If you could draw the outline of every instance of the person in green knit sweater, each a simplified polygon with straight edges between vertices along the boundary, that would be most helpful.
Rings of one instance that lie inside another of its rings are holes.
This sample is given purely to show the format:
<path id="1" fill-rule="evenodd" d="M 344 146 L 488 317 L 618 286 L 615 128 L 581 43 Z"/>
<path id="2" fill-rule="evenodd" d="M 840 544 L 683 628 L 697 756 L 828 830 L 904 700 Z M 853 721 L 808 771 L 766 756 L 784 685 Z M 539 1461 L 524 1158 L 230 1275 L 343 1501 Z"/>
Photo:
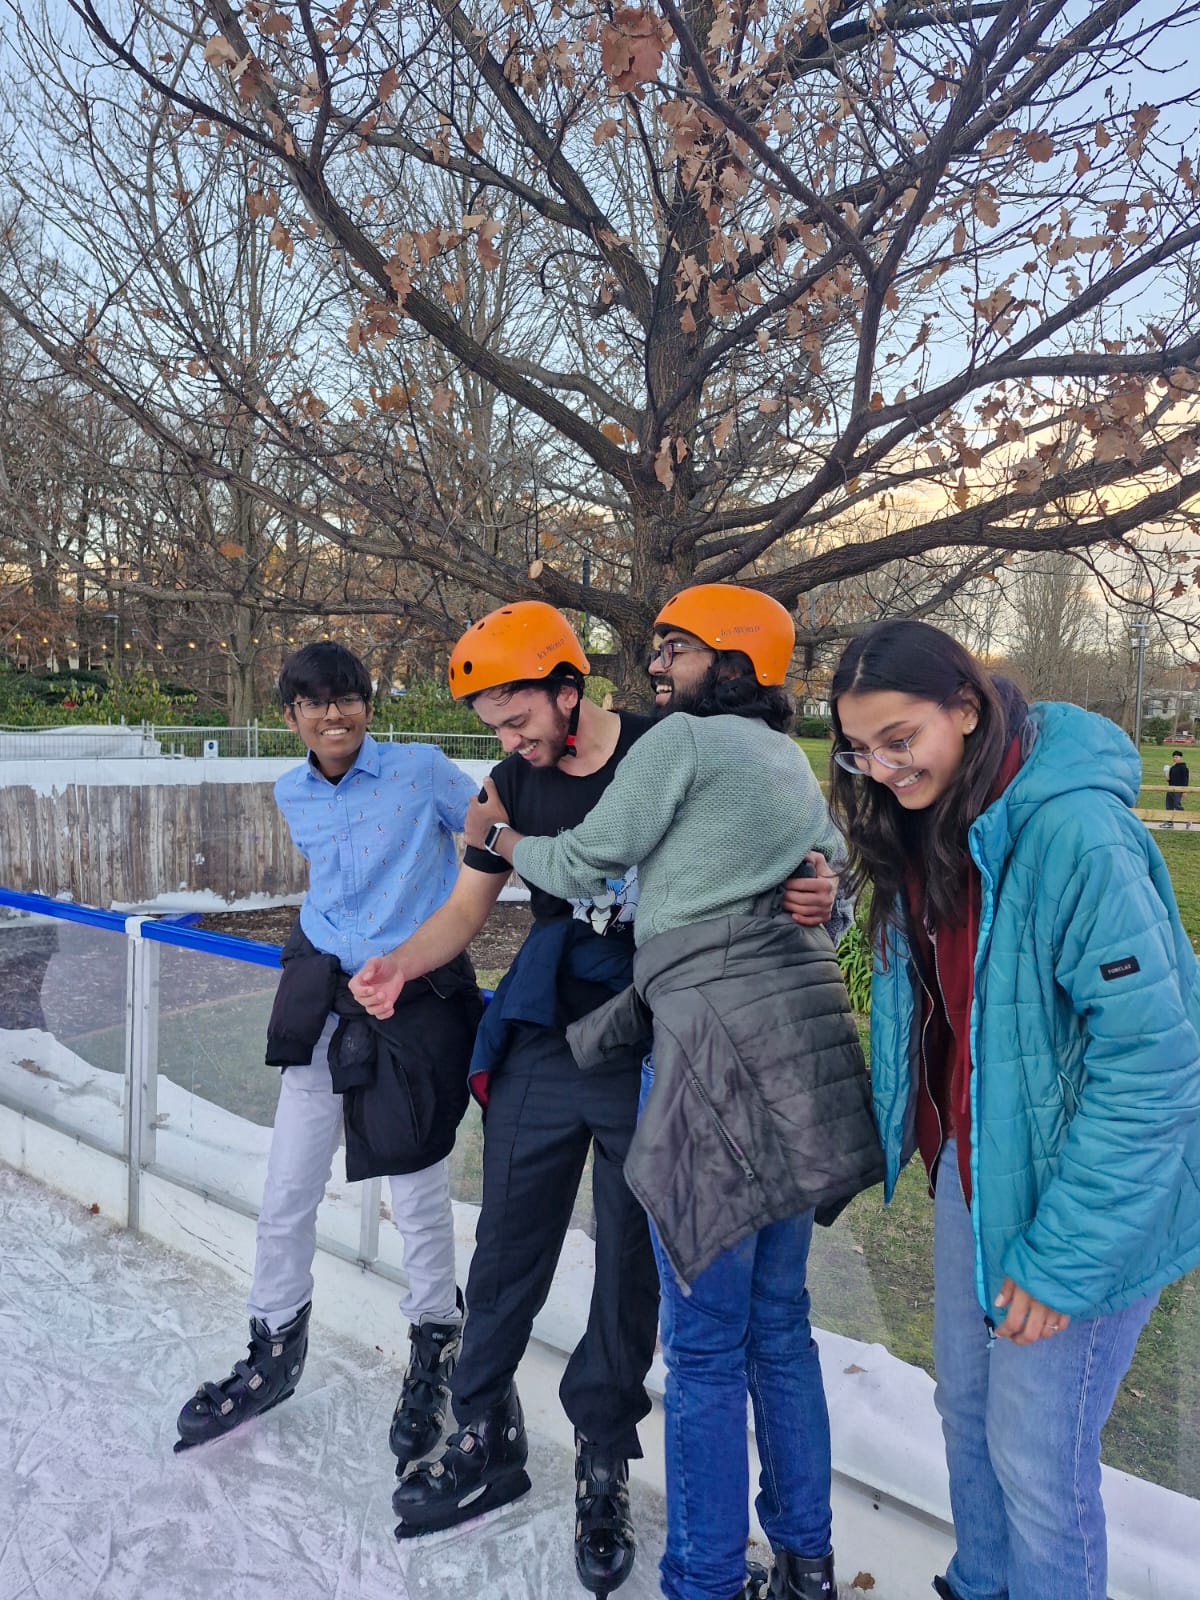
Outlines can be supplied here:
<path id="1" fill-rule="evenodd" d="M 540 889 L 560 895 L 594 894 L 636 862 L 640 888 L 635 924 L 635 988 L 655 1017 L 655 1055 L 645 1059 L 641 1136 L 646 1135 L 650 1184 L 639 1187 L 634 1141 L 625 1175 L 649 1211 L 662 1291 L 660 1330 L 668 1377 L 666 1393 L 668 1528 L 660 1579 L 667 1600 L 758 1600 L 767 1574 L 745 1571 L 748 1471 L 742 1441 L 748 1392 L 765 1469 L 756 1508 L 775 1554 L 769 1594 L 782 1600 L 834 1600 L 828 1416 L 804 1280 L 815 1206 L 794 1200 L 809 1171 L 820 1167 L 825 1184 L 816 1201 L 842 1200 L 882 1175 L 860 1049 L 828 937 L 790 924 L 774 893 L 811 850 L 834 859 L 841 847 L 808 759 L 788 736 L 792 708 L 783 687 L 794 644 L 794 626 L 783 606 L 759 592 L 730 585 L 700 585 L 674 596 L 657 618 L 650 664 L 658 723 L 629 751 L 608 790 L 580 825 L 551 837 L 524 837 L 512 828 L 490 782 L 468 811 L 466 841 L 499 854 Z M 759 1147 L 746 1143 L 738 1105 L 783 1113 Z M 684 1018 L 684 1078 L 697 1079 L 698 1094 L 678 1114 L 675 1019 Z M 716 1202 L 723 1214 L 697 1228 L 659 1184 L 668 1173 L 686 1212 Z M 737 1153 L 737 1168 L 725 1173 L 710 1159 L 712 1149 Z M 817 999 L 805 1000 L 797 990 L 810 982 Z"/>

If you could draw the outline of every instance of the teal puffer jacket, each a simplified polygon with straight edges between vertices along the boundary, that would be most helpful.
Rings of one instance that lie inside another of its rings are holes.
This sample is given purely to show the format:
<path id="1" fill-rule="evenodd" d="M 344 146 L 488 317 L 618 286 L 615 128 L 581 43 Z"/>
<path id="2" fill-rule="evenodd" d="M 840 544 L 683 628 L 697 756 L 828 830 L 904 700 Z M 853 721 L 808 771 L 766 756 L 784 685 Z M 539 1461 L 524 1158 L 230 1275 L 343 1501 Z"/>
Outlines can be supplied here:
<path id="1" fill-rule="evenodd" d="M 1043 1303 L 1077 1318 L 1115 1311 L 1160 1288 L 1200 1263 L 1200 977 L 1195 954 L 1181 925 L 1166 867 L 1150 833 L 1131 811 L 1142 773 L 1134 747 L 1113 723 L 1069 704 L 1039 704 L 1030 709 L 1031 750 L 1007 790 L 971 827 L 968 844 L 982 877 L 982 911 L 971 1016 L 972 1216 L 976 1241 L 976 1290 L 987 1314 L 1006 1275 Z M 890 1199 L 899 1171 L 914 1149 L 915 1085 L 920 1067 L 915 973 L 903 935 L 890 930 L 874 965 L 871 1042 L 874 1108 L 887 1165 L 885 1197 Z"/>

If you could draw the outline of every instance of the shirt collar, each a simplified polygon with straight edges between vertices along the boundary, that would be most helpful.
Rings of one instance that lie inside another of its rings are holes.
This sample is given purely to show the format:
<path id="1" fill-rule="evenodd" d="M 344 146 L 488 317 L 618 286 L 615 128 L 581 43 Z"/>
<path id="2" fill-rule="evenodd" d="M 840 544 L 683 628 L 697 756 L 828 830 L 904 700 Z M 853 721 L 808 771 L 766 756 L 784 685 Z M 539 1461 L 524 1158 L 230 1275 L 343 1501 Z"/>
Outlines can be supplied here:
<path id="1" fill-rule="evenodd" d="M 379 746 L 372 736 L 367 732 L 351 766 L 343 776 L 343 780 L 354 772 L 360 771 L 372 776 L 379 776 L 381 769 Z M 330 782 L 317 765 L 314 751 L 307 752 L 307 775 L 310 781 Z"/>

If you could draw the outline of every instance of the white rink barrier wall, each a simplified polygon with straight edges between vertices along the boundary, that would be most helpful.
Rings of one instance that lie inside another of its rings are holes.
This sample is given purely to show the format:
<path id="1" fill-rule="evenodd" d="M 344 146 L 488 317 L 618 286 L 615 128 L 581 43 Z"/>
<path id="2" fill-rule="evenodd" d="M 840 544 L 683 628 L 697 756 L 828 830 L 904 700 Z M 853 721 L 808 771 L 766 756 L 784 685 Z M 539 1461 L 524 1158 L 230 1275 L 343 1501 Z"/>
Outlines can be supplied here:
<path id="1" fill-rule="evenodd" d="M 277 948 L 199 931 L 175 921 L 97 911 L 0 889 L 0 1160 L 144 1234 L 246 1280 L 252 1264 L 255 1213 L 266 1162 L 274 1074 L 261 1063 L 262 1034 L 277 975 Z M 924 1600 L 953 1548 L 941 1436 L 930 1377 L 876 1345 L 819 1333 L 833 1431 L 836 1545 L 842 1582 L 872 1578 L 872 1600 Z M 314 1317 L 339 1333 L 379 1347 L 403 1365 L 407 1330 L 395 1304 L 404 1262 L 379 1181 L 351 1186 L 336 1169 L 320 1213 Z M 1200 1543 L 1200 1502 L 1106 1467 L 1111 1600 L 1172 1600 L 1193 1594 Z M 585 1231 L 574 1227 L 519 1379 L 530 1427 L 570 1447 L 572 1436 L 556 1395 L 567 1355 L 582 1331 L 590 1289 L 592 1245 Z M 661 1414 L 658 1405 L 642 1430 L 647 1453 L 633 1473 L 662 1490 Z M 462 1281 L 473 1245 L 476 1206 L 459 1198 L 455 1210 Z M 663 1374 L 657 1361 L 650 1384 L 660 1398 Z"/>

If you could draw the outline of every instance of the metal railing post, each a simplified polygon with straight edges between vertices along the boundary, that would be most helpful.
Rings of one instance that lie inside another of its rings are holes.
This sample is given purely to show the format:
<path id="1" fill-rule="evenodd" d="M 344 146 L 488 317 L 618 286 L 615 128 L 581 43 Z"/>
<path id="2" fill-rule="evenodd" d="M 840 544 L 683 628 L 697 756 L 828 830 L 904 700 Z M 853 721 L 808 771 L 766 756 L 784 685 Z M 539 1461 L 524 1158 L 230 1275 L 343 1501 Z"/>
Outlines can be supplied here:
<path id="1" fill-rule="evenodd" d="M 359 1262 L 368 1269 L 378 1260 L 381 1188 L 381 1178 L 377 1177 L 361 1184 L 360 1210 Z"/>
<path id="2" fill-rule="evenodd" d="M 126 1000 L 125 1135 L 128 1164 L 127 1227 L 135 1233 L 140 1231 L 140 1180 L 143 1167 L 154 1162 L 156 1147 L 160 951 L 157 944 L 144 940 L 141 934 L 142 916 L 125 920 L 128 943 Z"/>

